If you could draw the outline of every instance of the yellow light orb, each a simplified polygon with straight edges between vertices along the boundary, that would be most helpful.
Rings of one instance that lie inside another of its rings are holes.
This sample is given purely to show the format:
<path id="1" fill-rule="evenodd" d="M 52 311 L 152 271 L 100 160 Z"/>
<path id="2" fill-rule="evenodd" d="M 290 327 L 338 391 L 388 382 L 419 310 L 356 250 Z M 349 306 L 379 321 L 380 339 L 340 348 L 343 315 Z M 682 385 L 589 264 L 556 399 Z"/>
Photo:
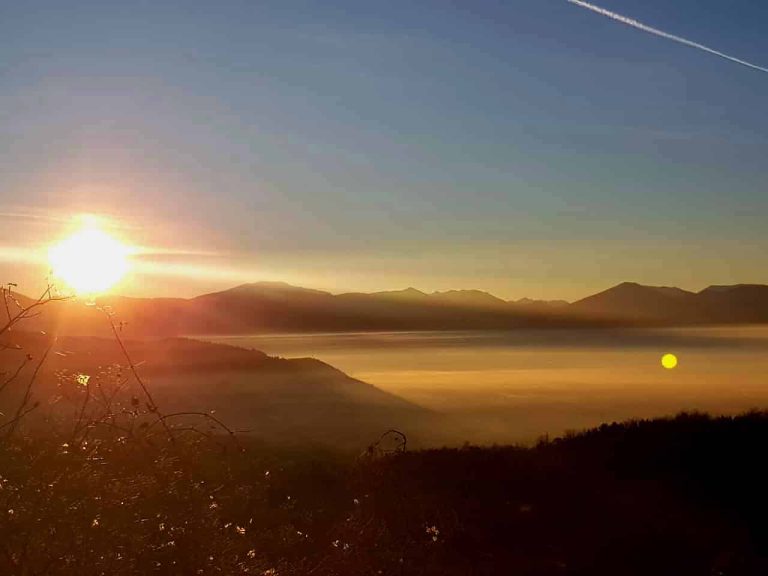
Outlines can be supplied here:
<path id="1" fill-rule="evenodd" d="M 129 268 L 129 249 L 125 246 L 98 228 L 86 228 L 67 238 L 49 249 L 49 261 L 54 276 L 64 282 L 79 295 L 91 295 L 105 292 L 121 279 Z"/>
<path id="2" fill-rule="evenodd" d="M 678 358 L 673 354 L 670 353 L 663 355 L 661 359 L 661 363 L 663 367 L 670 370 L 675 368 L 678 363 Z"/>

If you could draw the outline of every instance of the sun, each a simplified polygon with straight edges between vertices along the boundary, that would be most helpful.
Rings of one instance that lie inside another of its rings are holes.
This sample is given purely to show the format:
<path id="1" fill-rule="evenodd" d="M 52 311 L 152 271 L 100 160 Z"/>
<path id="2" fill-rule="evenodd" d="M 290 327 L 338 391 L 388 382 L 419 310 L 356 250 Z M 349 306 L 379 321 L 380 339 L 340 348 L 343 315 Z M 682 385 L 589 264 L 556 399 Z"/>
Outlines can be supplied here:
<path id="1" fill-rule="evenodd" d="M 49 249 L 49 261 L 54 277 L 62 281 L 78 295 L 94 295 L 107 291 L 123 277 L 129 268 L 129 248 L 97 227 L 87 227 L 75 233 Z"/>

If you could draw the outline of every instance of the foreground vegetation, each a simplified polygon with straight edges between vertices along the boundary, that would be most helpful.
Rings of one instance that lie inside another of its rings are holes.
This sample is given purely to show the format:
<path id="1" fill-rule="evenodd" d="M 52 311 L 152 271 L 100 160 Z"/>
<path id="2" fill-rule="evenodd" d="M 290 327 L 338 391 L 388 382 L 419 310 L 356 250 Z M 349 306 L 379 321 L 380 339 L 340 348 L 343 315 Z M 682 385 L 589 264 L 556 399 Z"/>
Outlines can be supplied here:
<path id="1" fill-rule="evenodd" d="M 317 452 L 274 452 L 263 446 L 243 446 L 217 438 L 114 437 L 64 444 L 28 439 L 4 443 L 1 450 L 0 574 L 436 574 L 766 574 L 768 570 L 764 454 L 768 433 L 768 413 L 754 413 L 732 418 L 682 415 L 673 419 L 614 424 L 530 448 L 497 447 L 389 453 L 375 448 L 361 457 Z"/>
<path id="2" fill-rule="evenodd" d="M 361 455 L 316 448 L 280 448 L 239 437 L 212 413 L 163 412 L 122 342 L 118 325 L 107 316 L 124 361 L 85 374 L 67 369 L 58 370 L 56 385 L 41 396 L 35 381 L 56 339 L 33 353 L 19 344 L 24 338 L 10 336 L 13 328 L 51 298 L 50 291 L 30 306 L 13 301 L 9 287 L 3 291 L 8 321 L 0 330 L 2 351 L 13 351 L 19 367 L 2 371 L 0 386 L 0 575 L 133 575 L 146 574 L 363 575 L 604 574 L 737 575 L 768 574 L 767 481 L 764 460 L 768 431 L 768 411 L 720 418 L 685 413 L 675 418 L 614 424 L 532 447 L 478 447 L 408 452 L 403 434 L 391 430 Z"/>

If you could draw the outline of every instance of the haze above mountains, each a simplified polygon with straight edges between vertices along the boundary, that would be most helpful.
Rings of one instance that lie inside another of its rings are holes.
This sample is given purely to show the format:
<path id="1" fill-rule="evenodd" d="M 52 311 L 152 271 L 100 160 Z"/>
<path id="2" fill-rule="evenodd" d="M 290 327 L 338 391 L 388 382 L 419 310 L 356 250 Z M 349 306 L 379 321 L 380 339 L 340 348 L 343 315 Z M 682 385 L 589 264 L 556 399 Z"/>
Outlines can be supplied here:
<path id="1" fill-rule="evenodd" d="M 575 302 L 530 300 L 506 301 L 480 290 L 454 290 L 427 294 L 413 288 L 398 291 L 335 294 L 278 283 L 262 282 L 241 285 L 231 289 L 190 298 L 135 298 L 112 296 L 99 299 L 98 304 L 109 307 L 129 335 L 137 337 L 163 337 L 181 335 L 211 335 L 271 332 L 305 332 L 502 329 L 555 327 L 660 326 L 717 324 L 751 324 L 768 322 L 768 286 L 747 284 L 709 287 L 697 293 L 671 287 L 655 287 L 626 282 Z M 51 303 L 33 322 L 34 328 L 44 330 L 57 329 L 60 334 L 101 335 L 109 328 L 100 309 L 76 301 Z M 22 303 L 29 300 L 20 295 Z"/>

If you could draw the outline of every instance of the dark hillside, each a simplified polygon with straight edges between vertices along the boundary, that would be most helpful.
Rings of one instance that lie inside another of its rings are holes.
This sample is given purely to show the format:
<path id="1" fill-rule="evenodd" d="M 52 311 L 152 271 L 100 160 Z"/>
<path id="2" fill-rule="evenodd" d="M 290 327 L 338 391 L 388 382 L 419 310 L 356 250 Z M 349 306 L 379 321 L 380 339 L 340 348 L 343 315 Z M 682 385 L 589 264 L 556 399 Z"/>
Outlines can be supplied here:
<path id="1" fill-rule="evenodd" d="M 94 575 L 99 574 L 235 574 L 336 576 L 358 574 L 455 575 L 712 575 L 760 575 L 768 573 L 768 546 L 765 451 L 768 434 L 768 413 L 754 413 L 732 418 L 683 415 L 670 419 L 614 424 L 530 448 L 498 447 L 387 453 L 378 448 L 358 458 L 317 451 L 285 451 L 251 443 L 225 452 L 198 445 L 127 444 L 88 446 L 88 450 L 32 444 L 3 445 L 0 455 L 3 512 L 0 516 L 0 574 Z"/>
<path id="2" fill-rule="evenodd" d="M 430 555 L 428 543 L 410 558 L 412 574 L 765 574 L 768 569 L 768 531 L 765 524 L 768 506 L 763 490 L 768 479 L 762 456 L 768 436 L 768 415 L 755 413 L 737 418 L 712 418 L 701 415 L 682 415 L 674 419 L 614 424 L 528 450 L 509 448 L 473 448 L 407 454 L 377 466 L 375 495 L 379 513 L 393 529 L 392 538 L 421 539 L 419 524 L 439 527 L 440 536 Z M 402 510 L 410 511 L 404 520 Z"/>
<path id="3" fill-rule="evenodd" d="M 181 338 L 156 340 L 126 340 L 125 346 L 150 385 L 157 401 L 168 412 L 191 411 L 213 411 L 235 429 L 248 432 L 253 437 L 289 444 L 318 444 L 359 448 L 383 429 L 393 426 L 408 428 L 429 427 L 440 420 L 438 416 L 403 399 L 347 375 L 326 363 L 310 358 L 287 359 L 268 356 L 259 351 Z M 61 337 L 54 342 L 45 364 L 38 375 L 34 396 L 42 404 L 29 418 L 46 428 L 45 419 L 49 413 L 56 414 L 65 397 L 80 393 L 73 383 L 79 374 L 85 375 L 100 387 L 115 377 L 129 379 L 126 390 L 138 397 L 142 396 L 114 339 L 91 337 Z M 24 349 L 7 349 L 0 357 L 0 373 L 12 374 L 28 352 L 35 358 L 41 357 L 47 345 L 53 341 L 48 335 L 14 332 L 12 342 Z M 23 388 L 16 387 L 0 398 L 0 412 L 11 410 Z M 28 362 L 18 376 L 19 381 L 27 381 L 31 376 L 36 363 Z"/>

